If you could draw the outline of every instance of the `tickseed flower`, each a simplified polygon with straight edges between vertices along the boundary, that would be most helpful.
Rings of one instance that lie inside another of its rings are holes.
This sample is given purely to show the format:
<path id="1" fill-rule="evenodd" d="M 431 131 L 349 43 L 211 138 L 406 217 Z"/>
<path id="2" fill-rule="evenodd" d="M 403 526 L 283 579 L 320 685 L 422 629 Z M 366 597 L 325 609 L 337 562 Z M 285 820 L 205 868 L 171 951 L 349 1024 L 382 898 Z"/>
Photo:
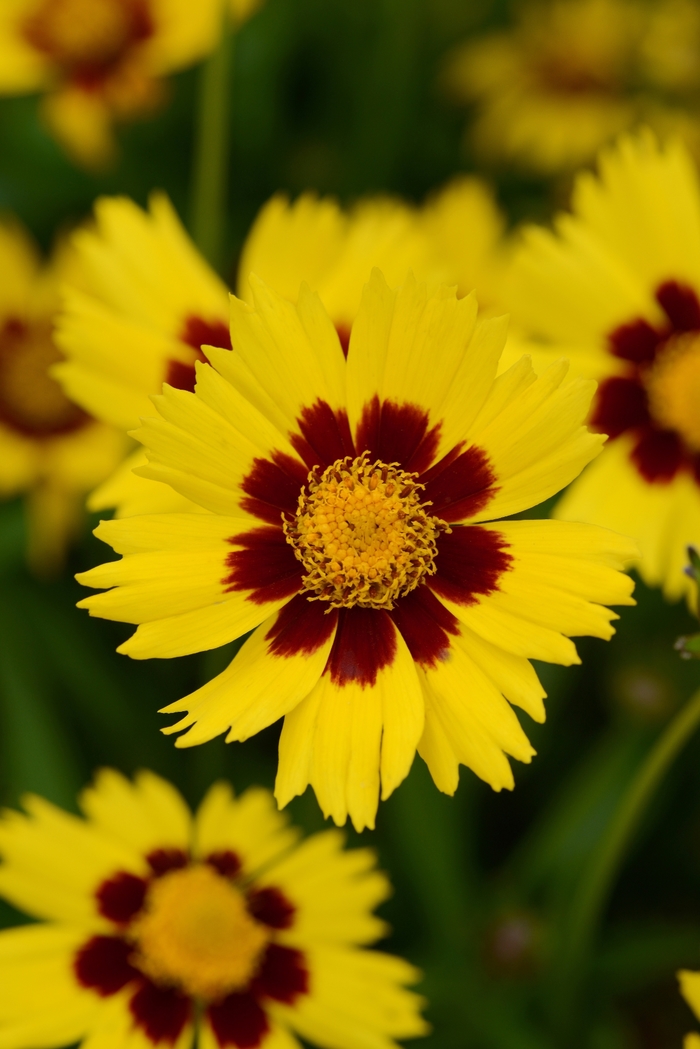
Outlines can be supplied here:
<path id="1" fill-rule="evenodd" d="M 593 159 L 599 148 L 643 119 L 663 131 L 683 132 L 697 147 L 700 143 L 700 126 L 694 115 L 700 78 L 694 47 L 700 39 L 700 24 L 695 3 L 662 1 L 645 5 L 629 0 L 535 0 L 522 7 L 514 27 L 465 43 L 449 57 L 445 70 L 445 86 L 456 101 L 468 102 L 476 107 L 472 133 L 476 148 L 490 161 L 504 161 L 547 174 L 574 168 Z"/>
<path id="2" fill-rule="evenodd" d="M 686 970 L 680 970 L 678 976 L 682 995 L 698 1019 L 700 1019 L 700 973 Z M 683 1049 L 700 1049 L 700 1034 L 690 1033 L 684 1038 Z"/>
<path id="3" fill-rule="evenodd" d="M 506 335 L 505 317 L 478 323 L 475 296 L 458 299 L 454 289 L 427 290 L 412 279 L 395 292 L 375 270 L 355 319 L 347 353 L 319 297 L 303 287 L 294 305 L 251 278 L 253 305 L 231 298 L 231 338 L 236 350 L 206 349 L 211 366 L 198 364 L 195 393 L 168 388 L 155 401 L 160 418 L 145 420 L 139 434 L 150 461 L 143 474 L 167 484 L 209 513 L 151 515 L 101 523 L 97 533 L 125 557 L 80 575 L 84 584 L 112 590 L 80 602 L 95 615 L 142 625 L 119 650 L 135 658 L 168 657 L 216 647 L 254 630 L 226 671 L 193 694 L 165 709 L 187 714 L 166 732 L 188 729 L 176 745 L 193 746 L 228 731 L 227 740 L 243 740 L 284 716 L 276 794 L 281 806 L 312 783 L 324 813 L 342 824 L 349 813 L 357 829 L 374 824 L 380 786 L 385 799 L 407 775 L 417 746 L 440 789 L 453 794 L 462 762 L 497 789 L 514 785 L 506 754 L 528 762 L 534 753 L 508 701 L 543 721 L 543 692 L 528 657 L 568 664 L 579 661 L 570 635 L 612 636 L 610 603 L 631 603 L 632 581 L 617 570 L 635 552 L 631 541 L 594 527 L 551 521 L 499 521 L 556 493 L 598 452 L 604 439 L 582 426 L 595 385 L 583 380 L 565 383 L 566 361 L 537 379 L 526 358 L 498 379 L 494 378 Z"/>
<path id="4" fill-rule="evenodd" d="M 0 820 L 0 894 L 39 922 L 0 931 L 0 1043 L 7 1049 L 31 1046 L 60 1047 L 70 1043 L 185 1047 L 196 1043 L 212 1049 L 301 1049 L 296 1035 L 317 1046 L 394 1048 L 396 1039 L 421 1035 L 427 1028 L 418 1011 L 423 1001 L 404 987 L 420 975 L 402 959 L 365 948 L 387 932 L 385 924 L 370 912 L 389 894 L 389 882 L 375 867 L 374 853 L 366 849 L 343 850 L 341 834 L 330 830 L 299 842 L 265 790 L 252 788 L 236 799 L 226 782 L 213 785 L 193 817 L 177 790 L 151 772 L 140 772 L 133 783 L 114 770 L 102 770 L 79 800 L 85 819 L 67 814 L 36 795 L 24 798 L 25 813 L 6 811 Z"/>
<path id="5" fill-rule="evenodd" d="M 506 294 L 516 322 L 540 343 L 540 362 L 566 351 L 576 372 L 601 381 L 591 416 L 592 426 L 612 438 L 601 457 L 570 489 L 555 512 L 562 519 L 594 522 L 637 537 L 641 549 L 640 571 L 647 584 L 661 586 L 670 600 L 693 592 L 694 583 L 685 573 L 686 549 L 700 534 L 700 186 L 696 169 L 681 143 L 660 147 L 650 132 L 626 139 L 600 156 L 599 175 L 583 174 L 576 180 L 571 215 L 559 216 L 554 233 L 532 227 L 526 232 L 524 245 L 515 258 Z"/>
<path id="6" fill-rule="evenodd" d="M 150 112 L 161 103 L 164 92 L 163 76 L 203 58 L 216 45 L 221 28 L 222 0 L 202 0 L 192 4 L 174 0 L 5 0 L 0 7 L 0 94 L 43 93 L 42 114 L 50 130 L 75 161 L 90 167 L 101 167 L 114 158 L 113 123 Z"/>
<path id="7" fill-rule="evenodd" d="M 69 401 L 48 370 L 61 357 L 52 337 L 52 323 L 59 304 L 59 284 L 72 267 L 71 253 L 65 245 L 59 245 L 51 261 L 43 265 L 32 241 L 18 224 L 8 221 L 0 223 L 0 455 L 0 499 L 23 495 L 27 504 L 28 556 L 31 567 L 41 575 L 59 566 L 69 541 L 82 519 L 82 506 L 86 493 L 112 471 L 123 456 L 127 441 L 121 433 L 90 418 L 81 408 Z"/>
<path id="8" fill-rule="evenodd" d="M 204 360 L 201 345 L 230 348 L 228 291 L 194 247 L 166 198 L 154 194 L 148 213 L 124 198 L 101 199 L 95 207 L 95 228 L 79 232 L 74 243 L 82 268 L 79 287 L 68 292 L 65 312 L 59 321 L 58 340 L 67 359 L 56 371 L 68 395 L 93 415 L 126 431 L 138 426 L 140 417 L 152 414 L 151 395 L 160 393 L 164 381 L 178 389 L 194 389 L 196 360 Z M 410 267 L 419 278 L 455 282 L 462 294 L 489 283 L 503 232 L 503 219 L 485 185 L 474 178 L 457 178 L 419 210 L 390 199 L 369 199 L 344 212 L 334 200 L 305 194 L 292 203 L 278 194 L 263 207 L 245 243 L 238 275 L 238 295 L 250 301 L 249 274 L 253 271 L 281 295 L 295 302 L 303 281 L 319 293 L 346 349 L 364 285 L 374 265 L 380 266 L 392 283 L 399 284 Z M 117 507 L 119 515 L 193 508 L 170 488 L 136 476 L 131 469 L 146 462 L 139 452 L 89 500 L 93 510 Z"/>

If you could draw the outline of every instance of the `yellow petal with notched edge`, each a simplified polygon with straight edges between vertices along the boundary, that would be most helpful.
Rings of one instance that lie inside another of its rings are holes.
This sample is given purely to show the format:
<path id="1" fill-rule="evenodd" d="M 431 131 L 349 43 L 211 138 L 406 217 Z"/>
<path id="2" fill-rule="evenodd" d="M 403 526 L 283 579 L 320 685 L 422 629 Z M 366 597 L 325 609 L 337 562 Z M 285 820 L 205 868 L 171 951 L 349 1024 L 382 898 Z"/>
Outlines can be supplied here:
<path id="1" fill-rule="evenodd" d="M 311 638 L 307 648 L 288 654 L 279 654 L 275 648 L 276 637 L 275 626 L 284 612 L 269 617 L 244 644 L 227 669 L 192 694 L 162 709 L 162 713 L 187 712 L 185 717 L 163 731 L 170 733 L 190 729 L 175 741 L 178 748 L 200 744 L 227 731 L 227 742 L 246 739 L 272 724 L 291 710 L 311 692 L 323 673 L 335 635 L 335 629 L 331 630 L 320 645 Z"/>
<path id="2" fill-rule="evenodd" d="M 151 772 L 138 772 L 133 782 L 114 769 L 102 769 L 97 773 L 94 783 L 80 794 L 80 807 L 95 827 L 105 834 L 141 854 L 146 855 L 155 849 L 175 847 L 188 850 L 191 837 L 191 818 L 189 810 L 180 794 L 170 783 Z"/>
<path id="3" fill-rule="evenodd" d="M 287 817 L 279 812 L 269 791 L 253 786 L 236 799 L 228 783 L 221 781 L 209 788 L 197 811 L 194 823 L 193 855 L 202 858 L 219 851 L 232 849 L 239 856 L 245 875 L 256 875 L 272 861 L 289 851 L 299 838 L 299 830 L 288 826 Z"/>

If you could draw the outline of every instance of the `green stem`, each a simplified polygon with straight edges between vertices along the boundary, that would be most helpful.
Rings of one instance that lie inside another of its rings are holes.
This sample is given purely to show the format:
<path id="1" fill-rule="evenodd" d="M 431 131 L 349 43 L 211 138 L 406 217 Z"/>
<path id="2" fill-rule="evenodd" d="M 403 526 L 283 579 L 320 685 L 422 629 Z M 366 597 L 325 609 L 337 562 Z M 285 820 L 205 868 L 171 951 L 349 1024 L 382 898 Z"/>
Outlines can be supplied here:
<path id="1" fill-rule="evenodd" d="M 580 1019 L 578 1009 L 588 961 L 610 893 L 641 819 L 653 795 L 677 756 L 700 723 L 700 690 L 698 690 L 672 720 L 645 758 L 621 799 L 603 836 L 588 865 L 583 872 L 569 912 L 569 920 L 563 932 L 563 947 L 557 975 L 558 991 L 555 997 L 559 1022 L 563 1034 L 570 1039 Z"/>
<path id="2" fill-rule="evenodd" d="M 219 45 L 202 67 L 198 100 L 192 191 L 191 228 L 195 242 L 210 263 L 218 270 L 222 268 L 226 207 L 230 121 L 230 91 L 233 65 L 234 31 L 226 24 L 223 29 Z"/>

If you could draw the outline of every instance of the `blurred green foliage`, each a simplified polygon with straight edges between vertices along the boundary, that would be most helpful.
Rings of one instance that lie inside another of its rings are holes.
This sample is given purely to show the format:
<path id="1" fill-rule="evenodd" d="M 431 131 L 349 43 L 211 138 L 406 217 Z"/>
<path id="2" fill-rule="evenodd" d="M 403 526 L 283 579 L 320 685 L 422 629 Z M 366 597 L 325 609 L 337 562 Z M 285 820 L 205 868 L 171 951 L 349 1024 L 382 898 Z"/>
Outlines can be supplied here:
<path id="1" fill-rule="evenodd" d="M 516 767 L 516 791 L 497 795 L 465 770 L 455 799 L 438 794 L 419 758 L 408 780 L 380 810 L 377 832 L 361 836 L 376 847 L 397 891 L 384 910 L 395 931 L 386 945 L 421 965 L 434 1033 L 423 1044 L 447 1049 L 673 1049 L 694 1021 L 676 991 L 675 969 L 700 965 L 700 738 L 690 741 L 648 812 L 612 898 L 594 954 L 576 1032 L 563 1045 L 553 1024 L 561 931 L 587 860 L 595 851 L 620 797 L 669 718 L 700 682 L 697 662 L 680 660 L 673 641 L 694 628 L 685 606 L 671 606 L 639 584 L 637 607 L 624 610 L 613 642 L 583 641 L 579 668 L 538 667 L 549 695 L 547 724 L 527 726 L 538 755 L 531 766 Z M 227 243 L 229 277 L 245 233 L 259 206 L 278 188 L 295 194 L 310 187 L 346 199 L 381 190 L 417 199 L 459 170 L 474 170 L 463 150 L 463 114 L 448 106 L 435 84 L 445 50 L 473 31 L 505 19 L 505 4 L 450 0 L 270 0 L 236 40 Z M 33 581 L 23 567 L 24 525 L 20 502 L 0 506 L 0 791 L 10 805 L 30 789 L 74 810 L 76 792 L 98 766 L 111 763 L 127 773 L 146 765 L 174 780 L 193 804 L 219 776 L 229 777 L 237 788 L 273 782 L 278 726 L 242 745 L 217 742 L 182 752 L 160 733 L 160 708 L 220 671 L 232 650 L 168 661 L 132 662 L 114 653 L 128 628 L 90 618 L 73 607 L 81 594 L 71 575 L 105 559 L 106 551 L 86 530 L 63 577 L 46 584 Z M 197 69 L 173 79 L 171 103 L 155 120 L 124 129 L 119 167 L 99 178 L 73 169 L 39 123 L 35 98 L 0 100 L 0 207 L 17 213 L 46 247 L 55 233 L 86 217 L 97 194 L 125 193 L 144 204 L 151 188 L 163 187 L 187 218 Z M 557 191 L 550 185 L 503 174 L 497 188 L 512 220 L 547 217 Z M 324 823 L 310 792 L 290 806 L 292 817 L 311 832 Z M 3 904 L 0 920 L 11 924 L 19 917 Z"/>

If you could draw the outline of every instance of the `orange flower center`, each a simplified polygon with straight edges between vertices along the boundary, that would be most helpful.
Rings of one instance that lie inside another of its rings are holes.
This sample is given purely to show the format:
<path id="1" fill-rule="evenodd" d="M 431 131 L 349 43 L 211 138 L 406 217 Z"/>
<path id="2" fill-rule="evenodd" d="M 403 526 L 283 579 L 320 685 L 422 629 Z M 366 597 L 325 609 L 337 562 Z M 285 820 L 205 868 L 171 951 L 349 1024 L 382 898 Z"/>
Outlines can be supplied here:
<path id="1" fill-rule="evenodd" d="M 135 936 L 136 947 L 133 962 L 150 978 L 160 984 L 177 986 L 189 995 L 207 1000 L 215 1000 L 247 985 L 257 969 L 262 953 L 269 941 L 270 932 L 249 914 L 244 897 L 237 888 L 207 865 L 196 865 L 168 873 L 154 881 L 149 888 L 143 914 L 129 931 Z"/>
<path id="2" fill-rule="evenodd" d="M 62 358 L 51 337 L 51 328 L 48 322 L 27 324 L 17 319 L 8 321 L 0 332 L 0 421 L 26 435 L 40 437 L 69 431 L 81 425 L 88 417 L 66 397 L 58 383 L 50 375 L 47 369 Z"/>
<path id="3" fill-rule="evenodd" d="M 104 67 L 116 62 L 134 41 L 150 35 L 151 26 L 143 0 L 42 0 L 24 24 L 25 38 L 36 48 L 52 57 L 58 64 L 68 67 Z"/>
<path id="4" fill-rule="evenodd" d="M 651 413 L 655 421 L 664 428 L 675 430 L 693 451 L 700 451 L 700 337 L 696 333 L 674 337 L 658 356 L 645 378 Z"/>
<path id="5" fill-rule="evenodd" d="M 434 574 L 438 534 L 450 527 L 426 511 L 427 503 L 421 503 L 420 494 L 424 486 L 417 483 L 415 474 L 404 471 L 396 464 L 370 463 L 366 453 L 359 457 L 337 460 L 319 476 L 316 469 L 310 474 L 308 486 L 302 490 L 295 519 L 283 523 L 286 536 L 306 570 L 303 584 L 309 598 L 328 601 L 331 607 L 360 606 L 391 609 L 396 599 L 416 588 L 426 575 Z"/>

